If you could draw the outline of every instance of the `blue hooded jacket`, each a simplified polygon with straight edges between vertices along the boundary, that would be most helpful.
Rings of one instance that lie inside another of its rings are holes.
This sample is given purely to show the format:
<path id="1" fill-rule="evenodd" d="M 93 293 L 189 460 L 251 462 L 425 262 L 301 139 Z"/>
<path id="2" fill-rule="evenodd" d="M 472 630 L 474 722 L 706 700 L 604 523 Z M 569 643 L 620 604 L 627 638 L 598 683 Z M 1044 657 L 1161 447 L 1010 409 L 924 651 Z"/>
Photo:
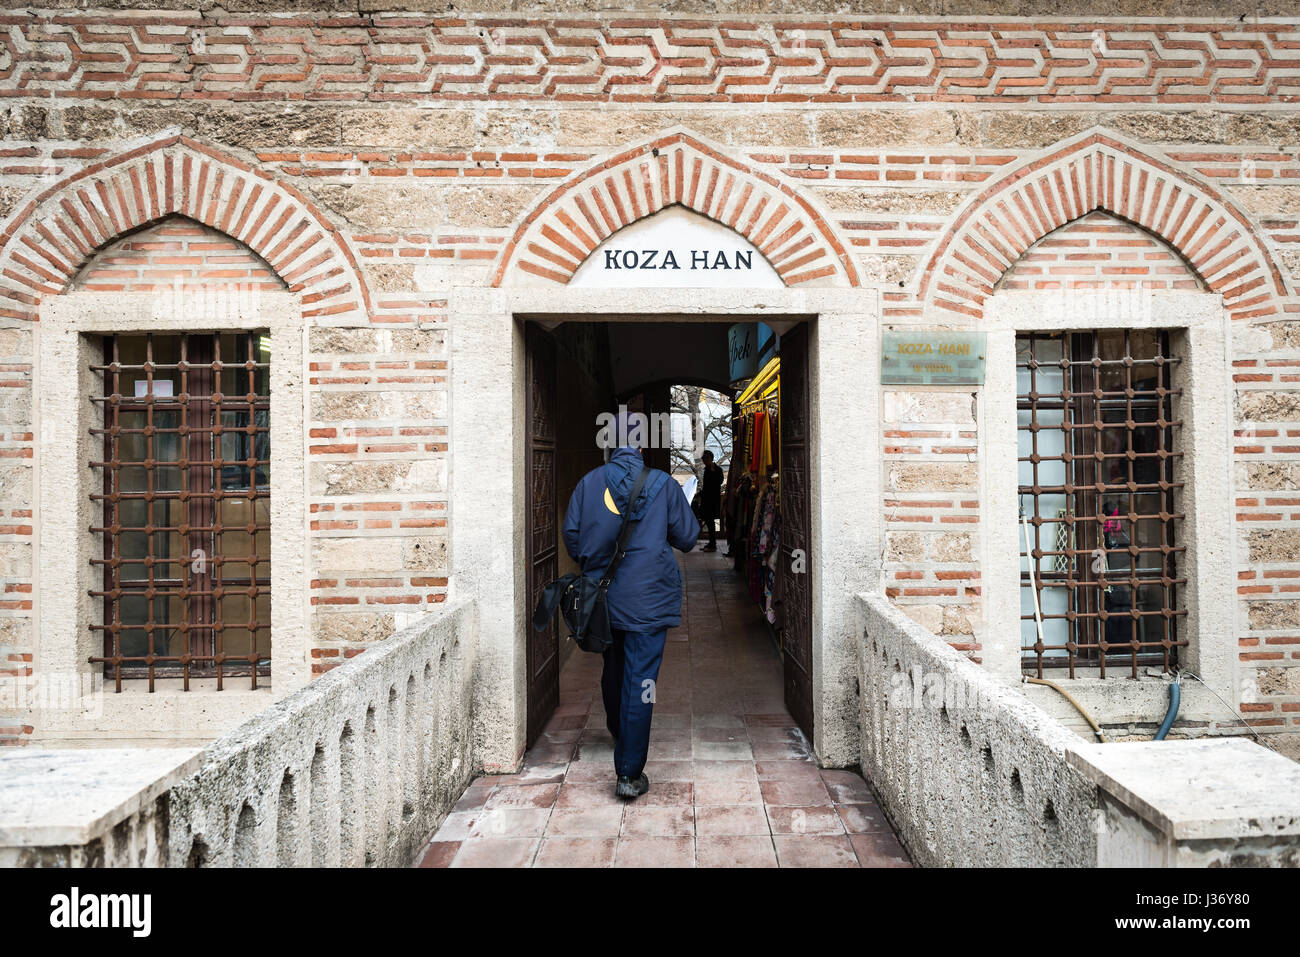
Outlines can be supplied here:
<path id="1" fill-rule="evenodd" d="M 664 471 L 652 470 L 629 518 L 639 523 L 633 528 L 624 557 L 609 588 L 607 604 L 612 627 L 635 633 L 654 633 L 680 624 L 682 593 L 681 576 L 671 547 L 690 552 L 699 537 L 699 525 L 680 486 Z M 579 482 L 569 502 L 563 532 L 565 547 L 588 577 L 599 579 L 612 559 L 627 500 L 644 464 L 635 448 L 625 447 L 617 449 L 606 464 L 588 473 Z M 615 515 L 606 504 L 606 488 L 619 512 Z"/>

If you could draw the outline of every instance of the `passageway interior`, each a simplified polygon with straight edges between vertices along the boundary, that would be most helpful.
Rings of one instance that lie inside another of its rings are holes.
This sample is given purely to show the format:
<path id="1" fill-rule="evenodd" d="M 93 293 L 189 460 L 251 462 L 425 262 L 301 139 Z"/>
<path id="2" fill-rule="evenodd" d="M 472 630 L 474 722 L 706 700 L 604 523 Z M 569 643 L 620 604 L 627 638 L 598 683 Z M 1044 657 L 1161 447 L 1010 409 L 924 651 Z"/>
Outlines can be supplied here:
<path id="1" fill-rule="evenodd" d="M 819 770 L 807 740 L 783 705 L 781 658 L 757 606 L 722 553 L 693 552 L 681 558 L 686 592 L 682 625 L 670 630 L 658 687 L 647 771 L 652 789 L 632 804 L 614 797 L 612 748 L 599 692 L 600 656 L 576 652 L 562 671 L 560 703 L 518 774 L 476 778 L 423 853 L 423 866 L 757 866 L 910 867 L 905 853 L 866 784 L 855 770 Z"/>
<path id="2" fill-rule="evenodd" d="M 731 520 L 719 529 L 718 550 L 679 555 L 685 590 L 681 626 L 670 630 L 657 686 L 648 765 L 651 791 L 629 804 L 614 797 L 613 748 L 599 691 L 601 657 L 577 650 L 559 624 L 549 634 L 529 635 L 529 748 L 519 774 L 476 778 L 437 834 L 423 858 L 427 866 L 907 866 L 907 858 L 864 781 L 855 770 L 820 770 L 802 721 L 790 712 L 791 680 L 806 677 L 791 658 L 778 581 L 780 521 L 775 519 L 781 454 L 778 335 L 748 365 L 735 363 L 734 323 L 566 323 L 528 324 L 529 591 L 574 568 L 558 538 L 570 494 L 582 475 L 605 460 L 595 441 L 598 417 L 623 405 L 652 417 L 682 404 L 681 385 L 702 386 L 718 393 L 727 434 L 706 441 L 725 468 L 754 482 L 743 498 L 739 482 L 729 481 Z M 701 449 L 687 455 L 662 447 L 645 449 L 645 461 L 672 474 L 688 490 L 692 488 L 689 459 Z M 694 435 L 678 420 L 675 442 Z M 792 519 L 790 535 L 807 533 Z M 806 579 L 790 579 L 806 594 Z M 803 400 L 787 399 L 787 413 Z"/>

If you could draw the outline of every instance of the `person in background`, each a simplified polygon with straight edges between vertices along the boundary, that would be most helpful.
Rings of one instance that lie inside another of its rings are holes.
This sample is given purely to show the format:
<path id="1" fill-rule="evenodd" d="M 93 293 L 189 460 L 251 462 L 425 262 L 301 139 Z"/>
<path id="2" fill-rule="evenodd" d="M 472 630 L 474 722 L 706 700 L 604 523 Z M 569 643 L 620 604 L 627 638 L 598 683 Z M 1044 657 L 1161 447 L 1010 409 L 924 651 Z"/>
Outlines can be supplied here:
<path id="1" fill-rule="evenodd" d="M 721 512 L 722 488 L 725 473 L 721 466 L 716 464 L 713 452 L 706 449 L 703 453 L 704 473 L 701 492 L 700 518 L 707 530 L 709 542 L 703 551 L 712 552 L 717 551 L 716 524 Z"/>
<path id="2" fill-rule="evenodd" d="M 608 589 L 607 600 L 613 643 L 604 653 L 601 687 L 608 729 L 615 743 L 616 796 L 634 799 L 650 789 L 645 773 L 656 685 L 669 627 L 679 626 L 683 592 L 681 575 L 672 548 L 690 552 L 699 539 L 699 525 L 680 486 L 663 471 L 651 470 L 636 501 L 628 501 L 644 466 L 639 446 L 631 444 L 616 449 L 606 464 L 587 473 L 577 485 L 568 505 L 562 536 L 567 550 L 586 576 L 600 579 L 612 560 L 625 511 L 635 525 L 628 538 L 625 555 Z M 619 414 L 618 436 L 633 436 L 627 413 Z"/>

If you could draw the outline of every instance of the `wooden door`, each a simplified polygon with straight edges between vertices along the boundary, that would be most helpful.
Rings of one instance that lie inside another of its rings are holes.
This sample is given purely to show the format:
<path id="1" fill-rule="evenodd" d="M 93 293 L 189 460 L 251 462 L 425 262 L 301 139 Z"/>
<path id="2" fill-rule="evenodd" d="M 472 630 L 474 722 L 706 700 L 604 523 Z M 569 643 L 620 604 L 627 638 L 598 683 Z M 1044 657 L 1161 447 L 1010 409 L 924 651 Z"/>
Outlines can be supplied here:
<path id="1" fill-rule="evenodd" d="M 780 553 L 776 572 L 784 677 L 784 695 L 787 708 L 811 741 L 813 732 L 811 598 L 813 569 L 810 536 L 810 492 L 808 354 L 808 326 L 801 324 L 781 336 L 779 470 L 781 502 Z"/>
<path id="2" fill-rule="evenodd" d="M 532 747 L 558 704 L 559 690 L 558 632 L 554 616 L 542 632 L 531 627 L 531 615 L 545 585 L 558 576 L 558 543 L 556 485 L 556 409 L 557 367 L 555 342 L 549 334 L 531 323 L 526 326 L 526 382 L 527 386 L 526 433 L 527 596 L 527 745 Z"/>

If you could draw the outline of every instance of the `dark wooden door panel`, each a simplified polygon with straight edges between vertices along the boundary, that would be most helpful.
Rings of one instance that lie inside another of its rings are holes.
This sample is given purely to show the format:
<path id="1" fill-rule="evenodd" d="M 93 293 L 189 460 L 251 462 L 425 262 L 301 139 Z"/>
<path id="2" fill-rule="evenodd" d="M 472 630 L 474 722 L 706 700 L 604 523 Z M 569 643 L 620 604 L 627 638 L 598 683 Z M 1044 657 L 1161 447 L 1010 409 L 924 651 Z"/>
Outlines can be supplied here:
<path id="1" fill-rule="evenodd" d="M 780 473 L 781 509 L 780 552 L 777 571 L 786 707 L 811 741 L 813 732 L 811 598 L 813 568 L 810 532 L 808 357 L 808 327 L 802 324 L 781 336 L 780 440 Z"/>
<path id="2" fill-rule="evenodd" d="M 535 606 L 545 585 L 556 577 L 558 568 L 556 481 L 556 398 L 557 381 L 556 348 L 553 338 L 539 328 L 530 324 L 526 328 L 526 366 L 527 402 L 526 417 L 527 481 L 526 486 L 528 615 Z M 541 733 L 558 703 L 559 689 L 558 633 L 553 619 L 541 633 L 527 625 L 527 744 L 531 747 Z"/>

